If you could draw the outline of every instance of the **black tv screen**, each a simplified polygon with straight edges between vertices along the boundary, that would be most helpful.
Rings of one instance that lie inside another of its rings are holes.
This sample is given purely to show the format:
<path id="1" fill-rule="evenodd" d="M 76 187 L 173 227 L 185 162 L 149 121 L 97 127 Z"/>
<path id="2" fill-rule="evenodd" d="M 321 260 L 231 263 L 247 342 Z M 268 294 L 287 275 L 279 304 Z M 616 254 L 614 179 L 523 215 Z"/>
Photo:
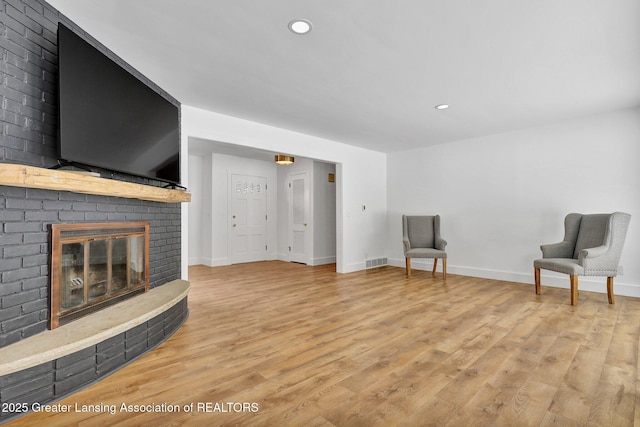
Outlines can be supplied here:
<path id="1" fill-rule="evenodd" d="M 180 184 L 180 166 L 179 108 L 101 52 L 64 25 L 58 24 L 58 47 L 59 63 L 58 76 L 59 90 L 58 94 L 59 116 L 59 155 L 62 160 L 150 178 L 162 181 Z"/>

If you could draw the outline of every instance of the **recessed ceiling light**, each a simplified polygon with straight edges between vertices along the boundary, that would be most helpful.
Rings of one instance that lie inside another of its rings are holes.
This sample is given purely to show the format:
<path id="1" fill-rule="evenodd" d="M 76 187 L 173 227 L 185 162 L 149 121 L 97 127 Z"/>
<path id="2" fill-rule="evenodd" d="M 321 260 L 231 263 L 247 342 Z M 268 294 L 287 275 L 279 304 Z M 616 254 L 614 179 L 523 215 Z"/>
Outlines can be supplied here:
<path id="1" fill-rule="evenodd" d="M 435 106 L 435 109 L 440 110 L 445 110 L 449 108 L 451 106 L 448 104 L 440 104 Z"/>
<path id="2" fill-rule="evenodd" d="M 306 34 L 311 31 L 312 25 L 310 21 L 303 19 L 296 19 L 289 22 L 288 26 L 289 30 L 295 34 Z"/>

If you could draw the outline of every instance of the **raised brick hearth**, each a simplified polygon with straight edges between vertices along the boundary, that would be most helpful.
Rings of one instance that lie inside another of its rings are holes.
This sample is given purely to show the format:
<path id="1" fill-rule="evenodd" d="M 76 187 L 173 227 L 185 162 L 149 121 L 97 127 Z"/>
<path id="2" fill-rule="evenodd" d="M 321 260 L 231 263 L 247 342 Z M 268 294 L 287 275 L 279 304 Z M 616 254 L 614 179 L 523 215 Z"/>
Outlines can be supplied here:
<path id="1" fill-rule="evenodd" d="M 180 327 L 188 315 L 187 296 L 189 285 L 186 281 L 176 280 L 147 293 L 91 314 L 54 330 L 50 330 L 0 349 L 0 403 L 3 409 L 0 413 L 0 422 L 22 415 L 31 410 L 35 404 L 46 404 L 60 399 L 124 366 L 164 341 Z"/>

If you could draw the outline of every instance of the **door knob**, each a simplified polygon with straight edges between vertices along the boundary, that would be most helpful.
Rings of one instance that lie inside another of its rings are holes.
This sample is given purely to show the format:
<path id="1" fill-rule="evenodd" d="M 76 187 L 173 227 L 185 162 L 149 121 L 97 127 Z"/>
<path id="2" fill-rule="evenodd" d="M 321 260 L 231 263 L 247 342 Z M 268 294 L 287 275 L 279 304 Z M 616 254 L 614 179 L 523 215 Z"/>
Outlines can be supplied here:
<path id="1" fill-rule="evenodd" d="M 236 227 L 236 224 L 234 222 L 233 227 Z"/>

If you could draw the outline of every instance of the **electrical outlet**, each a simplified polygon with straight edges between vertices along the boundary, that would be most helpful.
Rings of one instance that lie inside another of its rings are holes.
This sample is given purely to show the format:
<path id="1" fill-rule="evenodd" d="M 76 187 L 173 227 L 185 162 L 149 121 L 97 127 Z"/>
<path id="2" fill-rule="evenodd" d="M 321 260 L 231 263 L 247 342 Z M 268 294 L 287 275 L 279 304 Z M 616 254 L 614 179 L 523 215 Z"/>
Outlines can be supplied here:
<path id="1" fill-rule="evenodd" d="M 623 265 L 619 265 L 617 270 L 617 274 L 620 276 L 622 276 L 624 272 L 624 267 Z"/>

